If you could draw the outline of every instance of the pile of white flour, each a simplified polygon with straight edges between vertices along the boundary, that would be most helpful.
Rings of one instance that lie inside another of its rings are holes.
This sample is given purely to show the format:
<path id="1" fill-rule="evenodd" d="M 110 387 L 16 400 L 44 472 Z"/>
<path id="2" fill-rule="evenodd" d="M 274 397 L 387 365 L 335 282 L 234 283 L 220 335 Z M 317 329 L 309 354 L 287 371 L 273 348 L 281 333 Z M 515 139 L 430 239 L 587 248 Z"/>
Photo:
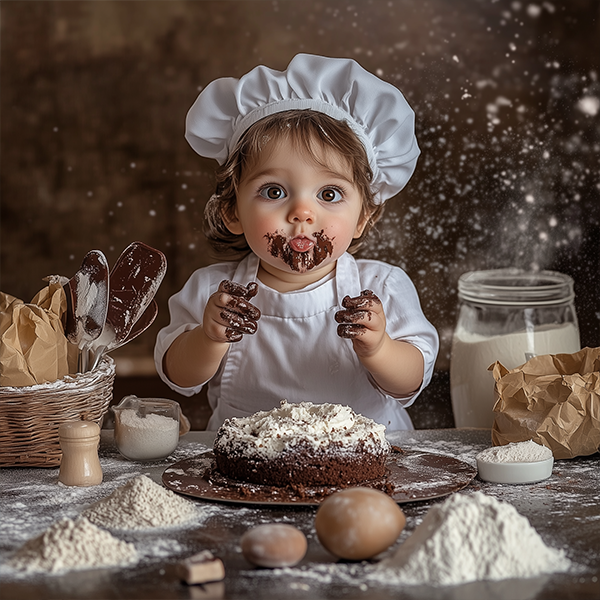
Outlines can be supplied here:
<path id="1" fill-rule="evenodd" d="M 56 522 L 39 536 L 26 542 L 8 562 L 8 566 L 27 573 L 43 572 L 48 573 L 56 573 L 68 570 L 128 565 L 137 561 L 137 553 L 134 545 L 117 539 L 107 532 L 97 527 L 83 517 L 76 520 L 62 519 Z"/>
<path id="2" fill-rule="evenodd" d="M 380 580 L 383 575 L 387 582 L 401 584 L 454 585 L 479 580 L 494 580 L 535 577 L 543 573 L 567 571 L 571 564 L 564 551 L 547 547 L 525 517 L 521 516 L 512 505 L 497 500 L 480 492 L 469 495 L 455 494 L 441 504 L 432 507 L 410 537 L 402 544 L 394 556 L 381 562 L 380 569 L 372 575 Z"/>
<path id="3" fill-rule="evenodd" d="M 197 515 L 196 505 L 188 500 L 161 486 L 143 474 L 130 480 L 107 497 L 94 504 L 83 512 L 83 516 L 98 525 L 113 529 L 127 529 L 132 530 L 159 527 L 167 527 L 182 524 Z"/>
<path id="4" fill-rule="evenodd" d="M 532 440 L 522 442 L 510 443 L 506 445 L 489 448 L 481 452 L 477 455 L 477 459 L 490 463 L 534 462 L 546 460 L 553 457 L 552 451 L 545 446 L 537 443 Z"/>

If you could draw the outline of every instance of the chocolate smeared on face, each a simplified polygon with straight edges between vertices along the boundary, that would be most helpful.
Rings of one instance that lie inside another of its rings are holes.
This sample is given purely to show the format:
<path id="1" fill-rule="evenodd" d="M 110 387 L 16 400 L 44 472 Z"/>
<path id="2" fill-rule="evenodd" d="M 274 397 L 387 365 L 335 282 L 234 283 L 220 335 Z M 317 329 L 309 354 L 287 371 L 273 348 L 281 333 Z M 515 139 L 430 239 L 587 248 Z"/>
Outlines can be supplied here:
<path id="1" fill-rule="evenodd" d="M 314 262 L 314 266 L 317 266 L 333 253 L 333 244 L 329 237 L 324 234 L 323 230 L 312 234 L 316 241 L 313 251 Z"/>
<path id="2" fill-rule="evenodd" d="M 333 242 L 322 230 L 311 235 L 315 240 L 315 245 L 309 250 L 305 252 L 299 252 L 294 250 L 287 241 L 287 237 L 279 233 L 267 233 L 265 236 L 268 241 L 267 249 L 273 257 L 280 258 L 294 271 L 302 273 L 312 269 L 320 264 L 329 256 L 333 253 Z"/>
<path id="3" fill-rule="evenodd" d="M 363 290 L 360 296 L 355 297 L 345 296 L 342 302 L 344 309 L 335 313 L 335 319 L 339 324 L 337 328 L 337 333 L 341 338 L 352 339 L 362 336 L 366 331 L 366 327 L 359 322 L 367 320 L 370 321 L 372 317 L 371 310 L 376 304 L 381 304 L 380 299 L 370 290 Z"/>

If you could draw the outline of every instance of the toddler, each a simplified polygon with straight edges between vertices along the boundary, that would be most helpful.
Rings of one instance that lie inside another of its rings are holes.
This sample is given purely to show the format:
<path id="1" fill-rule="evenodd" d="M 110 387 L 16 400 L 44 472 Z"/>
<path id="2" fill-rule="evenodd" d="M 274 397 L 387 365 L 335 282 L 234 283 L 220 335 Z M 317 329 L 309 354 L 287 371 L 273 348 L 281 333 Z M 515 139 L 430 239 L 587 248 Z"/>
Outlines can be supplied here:
<path id="1" fill-rule="evenodd" d="M 216 190 L 206 206 L 206 234 L 213 247 L 231 260 L 197 270 L 169 303 L 171 323 L 159 332 L 155 352 L 156 367 L 162 379 L 176 391 L 189 397 L 208 383 L 208 400 L 213 412 L 207 429 L 215 430 L 228 418 L 276 408 L 281 400 L 341 403 L 393 430 L 413 428 L 405 409 L 430 380 L 438 348 L 438 334 L 422 313 L 414 286 L 402 269 L 377 261 L 352 258 L 383 210 L 383 203 L 402 189 L 414 171 L 419 151 L 414 132 L 414 114 L 399 90 L 362 69 L 355 61 L 300 54 L 281 72 L 258 66 L 240 79 L 216 79 L 201 92 L 186 118 L 186 137 L 196 153 L 219 161 Z"/>

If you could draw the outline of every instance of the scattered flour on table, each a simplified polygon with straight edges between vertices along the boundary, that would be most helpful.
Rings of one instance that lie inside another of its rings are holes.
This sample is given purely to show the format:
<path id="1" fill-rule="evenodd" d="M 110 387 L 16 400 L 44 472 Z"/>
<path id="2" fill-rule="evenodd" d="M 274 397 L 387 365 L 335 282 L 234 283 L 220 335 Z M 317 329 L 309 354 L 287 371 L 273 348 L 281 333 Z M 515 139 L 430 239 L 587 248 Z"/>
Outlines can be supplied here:
<path id="1" fill-rule="evenodd" d="M 472 581 L 535 577 L 544 573 L 567 571 L 571 564 L 564 551 L 548 547 L 526 518 L 519 514 L 513 506 L 480 492 L 469 495 L 455 494 L 441 504 L 432 507 L 410 537 L 399 548 L 393 556 L 381 562 L 374 578 L 384 577 L 388 583 L 406 584 L 455 585 Z"/>
<path id="2" fill-rule="evenodd" d="M 18 571 L 29 573 L 41 572 L 56 573 L 68 570 L 128 565 L 137 561 L 137 553 L 134 545 L 117 539 L 107 532 L 99 528 L 84 518 L 73 519 L 62 519 L 54 523 L 41 535 L 26 542 L 8 562 L 8 566 Z"/>
<path id="3" fill-rule="evenodd" d="M 510 443 L 506 445 L 488 448 L 477 455 L 477 458 L 485 462 L 495 463 L 538 462 L 552 458 L 553 454 L 551 450 L 545 446 L 537 443 L 532 440 L 522 442 Z"/>
<path id="4" fill-rule="evenodd" d="M 159 485 L 145 475 L 140 475 L 130 480 L 107 497 L 97 502 L 87 509 L 81 515 L 98 525 L 113 529 L 142 529 L 180 525 L 190 520 L 198 514 L 196 505 L 192 502 Z"/>

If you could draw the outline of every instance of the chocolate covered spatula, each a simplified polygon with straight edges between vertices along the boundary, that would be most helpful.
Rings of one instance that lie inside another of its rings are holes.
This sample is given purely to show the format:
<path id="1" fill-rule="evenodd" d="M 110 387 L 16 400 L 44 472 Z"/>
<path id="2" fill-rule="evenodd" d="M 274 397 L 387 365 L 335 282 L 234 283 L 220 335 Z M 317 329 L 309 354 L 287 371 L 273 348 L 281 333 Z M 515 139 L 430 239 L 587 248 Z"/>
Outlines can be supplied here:
<path id="1" fill-rule="evenodd" d="M 100 250 L 91 250 L 84 258 L 80 268 L 64 287 L 67 298 L 67 316 L 65 328 L 65 334 L 69 341 L 79 347 L 77 371 L 84 372 L 87 368 L 87 358 L 89 346 L 102 332 L 106 319 L 108 307 L 109 279 L 109 269 L 107 259 Z"/>
<path id="2" fill-rule="evenodd" d="M 113 350 L 131 341 L 136 338 L 148 329 L 152 325 L 158 314 L 158 303 L 153 299 L 144 312 L 132 327 L 127 337 L 120 344 L 109 349 Z"/>
<path id="3" fill-rule="evenodd" d="M 141 242 L 133 242 L 123 252 L 110 273 L 109 300 L 106 322 L 102 333 L 94 342 L 92 347 L 94 352 L 94 367 L 99 363 L 101 355 L 126 343 L 133 328 L 151 303 L 166 272 L 167 263 L 163 253 Z"/>
<path id="4" fill-rule="evenodd" d="M 158 314 L 158 305 L 154 299 L 131 329 L 128 336 L 120 343 L 117 345 L 110 344 L 107 346 L 100 347 L 95 354 L 91 370 L 95 369 L 101 361 L 104 355 L 122 346 L 136 338 L 147 330 L 152 325 Z"/>

